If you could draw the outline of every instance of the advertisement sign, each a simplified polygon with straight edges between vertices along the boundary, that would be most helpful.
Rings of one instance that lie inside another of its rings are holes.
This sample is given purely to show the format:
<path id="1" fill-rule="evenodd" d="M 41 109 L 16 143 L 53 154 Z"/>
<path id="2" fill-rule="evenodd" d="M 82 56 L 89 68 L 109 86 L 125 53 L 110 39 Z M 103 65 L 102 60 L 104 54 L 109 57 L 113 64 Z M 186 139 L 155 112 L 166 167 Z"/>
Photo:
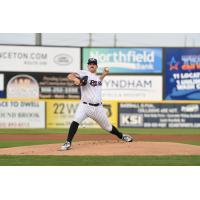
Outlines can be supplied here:
<path id="1" fill-rule="evenodd" d="M 165 62 L 166 68 L 166 75 L 165 79 L 166 85 L 166 90 L 165 99 L 170 100 L 200 100 L 200 48 L 167 48 L 166 51 L 166 58 Z"/>
<path id="2" fill-rule="evenodd" d="M 75 113 L 79 104 L 79 101 L 64 101 L 55 100 L 51 101 L 47 101 L 47 111 L 46 115 L 47 119 L 47 128 L 69 128 L 70 125 L 74 118 Z M 117 102 L 105 101 L 103 104 L 105 110 L 110 121 L 113 125 L 117 126 Z M 85 119 L 80 126 L 80 127 L 91 128 L 100 128 L 100 126 L 93 120 L 89 118 Z"/>
<path id="3" fill-rule="evenodd" d="M 80 69 L 80 48 L 76 48 L 46 47 L 14 46 L 0 46 L 0 71 L 4 71 L 6 72 L 11 71 L 24 72 L 22 71 L 31 72 L 57 72 L 64 73 L 74 71 Z"/>
<path id="4" fill-rule="evenodd" d="M 8 101 L 0 100 L 0 128 L 45 128 L 45 102 L 25 101 Z"/>
<path id="5" fill-rule="evenodd" d="M 39 98 L 39 86 L 36 80 L 31 76 L 22 74 L 23 75 L 19 75 L 15 76 L 8 82 L 7 87 L 7 91 L 6 93 L 8 98 Z"/>
<path id="6" fill-rule="evenodd" d="M 87 69 L 87 64 L 88 58 L 92 57 L 97 59 L 98 61 L 98 73 L 102 73 L 104 67 L 109 67 L 110 73 L 116 74 L 139 73 L 143 73 L 147 74 L 149 73 L 153 73 L 157 74 L 162 72 L 162 49 L 160 48 L 83 48 L 83 54 L 82 61 L 83 69 Z"/>
<path id="7" fill-rule="evenodd" d="M 106 77 L 103 81 L 102 88 L 102 96 L 103 100 L 162 100 L 162 77 L 160 76 L 137 76 L 139 75 L 131 76 L 117 76 L 111 75 Z"/>
<path id="8" fill-rule="evenodd" d="M 6 85 L 7 97 L 10 98 L 24 98 L 57 99 L 80 99 L 80 88 L 67 79 L 67 72 L 66 74 L 60 73 L 27 73 L 25 72 L 21 73 L 11 72 L 7 72 L 9 73 L 5 73 L 6 81 Z"/>
<path id="9" fill-rule="evenodd" d="M 4 86 L 4 74 L 0 74 L 0 98 L 4 98 L 5 97 Z"/>
<path id="10" fill-rule="evenodd" d="M 126 127 L 133 128 L 131 127 L 152 128 L 200 128 L 200 104 L 172 104 L 150 103 L 120 103 L 118 108 L 119 114 L 119 127 Z"/>

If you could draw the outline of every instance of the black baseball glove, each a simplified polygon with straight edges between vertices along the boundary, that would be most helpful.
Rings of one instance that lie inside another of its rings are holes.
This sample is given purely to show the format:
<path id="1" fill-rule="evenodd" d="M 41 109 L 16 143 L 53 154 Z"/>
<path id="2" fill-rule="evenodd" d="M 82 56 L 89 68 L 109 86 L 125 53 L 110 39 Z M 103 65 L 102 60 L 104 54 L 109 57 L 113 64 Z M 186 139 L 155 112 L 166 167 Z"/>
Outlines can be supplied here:
<path id="1" fill-rule="evenodd" d="M 80 79 L 80 86 L 85 86 L 86 85 L 88 80 L 88 76 L 83 76 L 82 78 L 78 77 L 76 77 Z"/>

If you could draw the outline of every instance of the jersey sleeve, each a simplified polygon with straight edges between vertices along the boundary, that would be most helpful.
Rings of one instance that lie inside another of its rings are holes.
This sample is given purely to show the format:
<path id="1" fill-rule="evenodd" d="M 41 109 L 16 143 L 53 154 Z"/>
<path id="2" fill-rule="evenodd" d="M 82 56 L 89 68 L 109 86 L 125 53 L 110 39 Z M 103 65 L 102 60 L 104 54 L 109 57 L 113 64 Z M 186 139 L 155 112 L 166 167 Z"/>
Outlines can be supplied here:
<path id="1" fill-rule="evenodd" d="M 73 72 L 79 74 L 80 77 L 82 78 L 82 77 L 87 75 L 87 71 L 85 70 L 79 70 L 75 72 Z"/>

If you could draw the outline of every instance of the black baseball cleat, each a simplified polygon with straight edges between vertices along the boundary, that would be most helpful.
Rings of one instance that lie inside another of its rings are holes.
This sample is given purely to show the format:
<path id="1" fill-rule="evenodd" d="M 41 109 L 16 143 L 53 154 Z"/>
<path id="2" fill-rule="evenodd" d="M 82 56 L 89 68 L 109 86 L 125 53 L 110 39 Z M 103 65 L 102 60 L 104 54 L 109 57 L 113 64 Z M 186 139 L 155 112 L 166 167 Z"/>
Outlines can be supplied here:
<path id="1" fill-rule="evenodd" d="M 61 146 L 61 150 L 63 150 L 63 151 L 71 149 L 71 143 L 67 141 Z"/>
<path id="2" fill-rule="evenodd" d="M 128 142 L 132 142 L 133 140 L 133 138 L 129 135 L 123 134 L 122 139 L 123 141 Z"/>

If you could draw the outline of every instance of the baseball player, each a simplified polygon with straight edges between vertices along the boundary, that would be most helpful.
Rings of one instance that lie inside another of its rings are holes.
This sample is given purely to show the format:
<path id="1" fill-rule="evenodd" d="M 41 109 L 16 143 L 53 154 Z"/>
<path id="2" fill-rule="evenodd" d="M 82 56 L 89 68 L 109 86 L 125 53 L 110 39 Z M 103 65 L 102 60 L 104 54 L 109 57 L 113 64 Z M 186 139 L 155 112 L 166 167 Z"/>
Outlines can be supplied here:
<path id="1" fill-rule="evenodd" d="M 110 123 L 107 116 L 102 104 L 102 95 L 101 97 L 102 83 L 103 79 L 109 74 L 109 70 L 108 68 L 104 68 L 104 70 L 101 76 L 97 76 L 96 74 L 98 66 L 97 63 L 97 59 L 93 58 L 89 58 L 88 63 L 88 71 L 86 70 L 81 70 L 77 73 L 71 73 L 68 75 L 68 79 L 74 82 L 75 85 L 79 85 L 81 88 L 81 101 L 76 111 L 74 119 L 71 124 L 69 129 L 68 136 L 66 142 L 62 145 L 61 150 L 67 150 L 71 148 L 71 143 L 80 123 L 87 118 L 91 118 L 95 121 L 105 130 L 115 135 L 122 140 L 126 142 L 132 142 L 133 138 L 118 131 L 118 129 Z"/>

